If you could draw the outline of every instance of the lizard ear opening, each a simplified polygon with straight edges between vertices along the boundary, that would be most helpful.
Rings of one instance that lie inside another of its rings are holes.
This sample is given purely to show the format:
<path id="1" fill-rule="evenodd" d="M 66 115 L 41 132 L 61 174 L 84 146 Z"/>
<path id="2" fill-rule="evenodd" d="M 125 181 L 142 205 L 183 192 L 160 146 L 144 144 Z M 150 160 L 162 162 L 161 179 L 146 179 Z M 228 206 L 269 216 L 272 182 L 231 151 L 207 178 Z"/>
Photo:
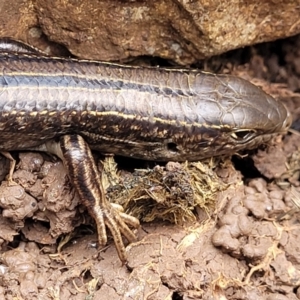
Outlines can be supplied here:
<path id="1" fill-rule="evenodd" d="M 177 144 L 173 142 L 169 142 L 168 144 L 167 142 L 167 149 L 170 151 L 174 152 L 178 152 Z"/>

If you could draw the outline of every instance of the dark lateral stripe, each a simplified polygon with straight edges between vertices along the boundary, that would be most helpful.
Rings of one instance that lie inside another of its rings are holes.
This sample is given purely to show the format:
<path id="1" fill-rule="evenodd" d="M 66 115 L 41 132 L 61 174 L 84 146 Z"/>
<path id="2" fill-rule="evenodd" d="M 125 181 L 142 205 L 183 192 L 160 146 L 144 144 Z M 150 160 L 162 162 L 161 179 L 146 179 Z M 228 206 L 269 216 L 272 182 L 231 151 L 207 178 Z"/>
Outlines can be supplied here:
<path id="1" fill-rule="evenodd" d="M 172 89 L 168 87 L 160 87 L 148 84 L 141 84 L 135 83 L 125 82 L 121 80 L 99 79 L 79 78 L 74 75 L 32 75 L 31 76 L 29 72 L 28 75 L 4 75 L 0 76 L 0 87 L 23 87 L 21 86 L 30 87 L 56 87 L 66 88 L 70 87 L 83 88 L 94 90 L 94 89 L 105 90 L 133 90 L 141 92 L 147 92 L 153 94 L 167 96 L 195 96 L 192 92 L 184 90 L 178 89 Z"/>

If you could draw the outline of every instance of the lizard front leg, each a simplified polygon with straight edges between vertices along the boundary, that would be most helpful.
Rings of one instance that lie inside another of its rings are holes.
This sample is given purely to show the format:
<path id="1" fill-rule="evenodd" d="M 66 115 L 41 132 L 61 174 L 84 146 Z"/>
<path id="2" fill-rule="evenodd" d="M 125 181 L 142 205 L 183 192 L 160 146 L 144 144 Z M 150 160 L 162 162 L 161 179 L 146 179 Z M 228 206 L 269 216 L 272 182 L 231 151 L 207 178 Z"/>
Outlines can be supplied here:
<path id="1" fill-rule="evenodd" d="M 96 165 L 90 149 L 88 145 L 82 137 L 78 135 L 65 135 L 60 138 L 60 143 L 61 153 L 57 156 L 62 157 L 70 178 L 82 202 L 87 208 L 92 217 L 94 218 L 97 226 L 99 244 L 104 245 L 107 243 L 106 225 L 110 229 L 115 243 L 120 260 L 124 263 L 126 260 L 126 253 L 121 234 L 123 234 L 129 242 L 135 241 L 136 237 L 128 225 L 130 225 L 136 228 L 139 226 L 139 220 L 124 213 L 116 206 L 110 203 L 106 198 L 105 193 L 101 179 L 101 175 Z"/>

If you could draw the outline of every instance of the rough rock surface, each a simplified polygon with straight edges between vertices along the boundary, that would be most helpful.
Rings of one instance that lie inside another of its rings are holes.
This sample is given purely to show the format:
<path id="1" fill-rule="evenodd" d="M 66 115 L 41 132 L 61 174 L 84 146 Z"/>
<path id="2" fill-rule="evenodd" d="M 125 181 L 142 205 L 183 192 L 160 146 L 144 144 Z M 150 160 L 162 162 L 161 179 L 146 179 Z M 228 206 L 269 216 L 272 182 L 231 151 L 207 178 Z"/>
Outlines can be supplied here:
<path id="1" fill-rule="evenodd" d="M 118 1 L 80 0 L 76 1 L 68 0 L 26 0 L 8 1 L 0 0 L 0 36 L 8 36 L 17 38 L 43 48 L 50 53 L 55 51 L 51 43 L 46 42 L 43 33 L 51 40 L 66 46 L 73 55 L 83 58 L 111 61 L 131 59 L 138 56 L 153 56 L 171 60 L 179 64 L 187 65 L 202 59 L 244 46 L 291 36 L 300 32 L 300 24 L 299 20 L 300 8 L 298 1 L 271 0 L 263 1 L 256 0 L 246 1 L 219 0 L 199 1 L 168 0 L 154 1 Z"/>

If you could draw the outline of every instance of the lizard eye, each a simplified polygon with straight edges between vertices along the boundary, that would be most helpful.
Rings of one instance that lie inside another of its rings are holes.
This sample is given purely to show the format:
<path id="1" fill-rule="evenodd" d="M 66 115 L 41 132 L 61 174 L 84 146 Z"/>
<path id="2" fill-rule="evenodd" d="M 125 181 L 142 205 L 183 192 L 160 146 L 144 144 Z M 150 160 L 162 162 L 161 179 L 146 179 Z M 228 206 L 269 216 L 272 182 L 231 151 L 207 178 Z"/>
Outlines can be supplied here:
<path id="1" fill-rule="evenodd" d="M 256 131 L 252 130 L 248 130 L 247 129 L 243 130 L 239 130 L 231 133 L 231 136 L 234 140 L 242 142 L 246 142 L 255 137 L 256 135 Z"/>

